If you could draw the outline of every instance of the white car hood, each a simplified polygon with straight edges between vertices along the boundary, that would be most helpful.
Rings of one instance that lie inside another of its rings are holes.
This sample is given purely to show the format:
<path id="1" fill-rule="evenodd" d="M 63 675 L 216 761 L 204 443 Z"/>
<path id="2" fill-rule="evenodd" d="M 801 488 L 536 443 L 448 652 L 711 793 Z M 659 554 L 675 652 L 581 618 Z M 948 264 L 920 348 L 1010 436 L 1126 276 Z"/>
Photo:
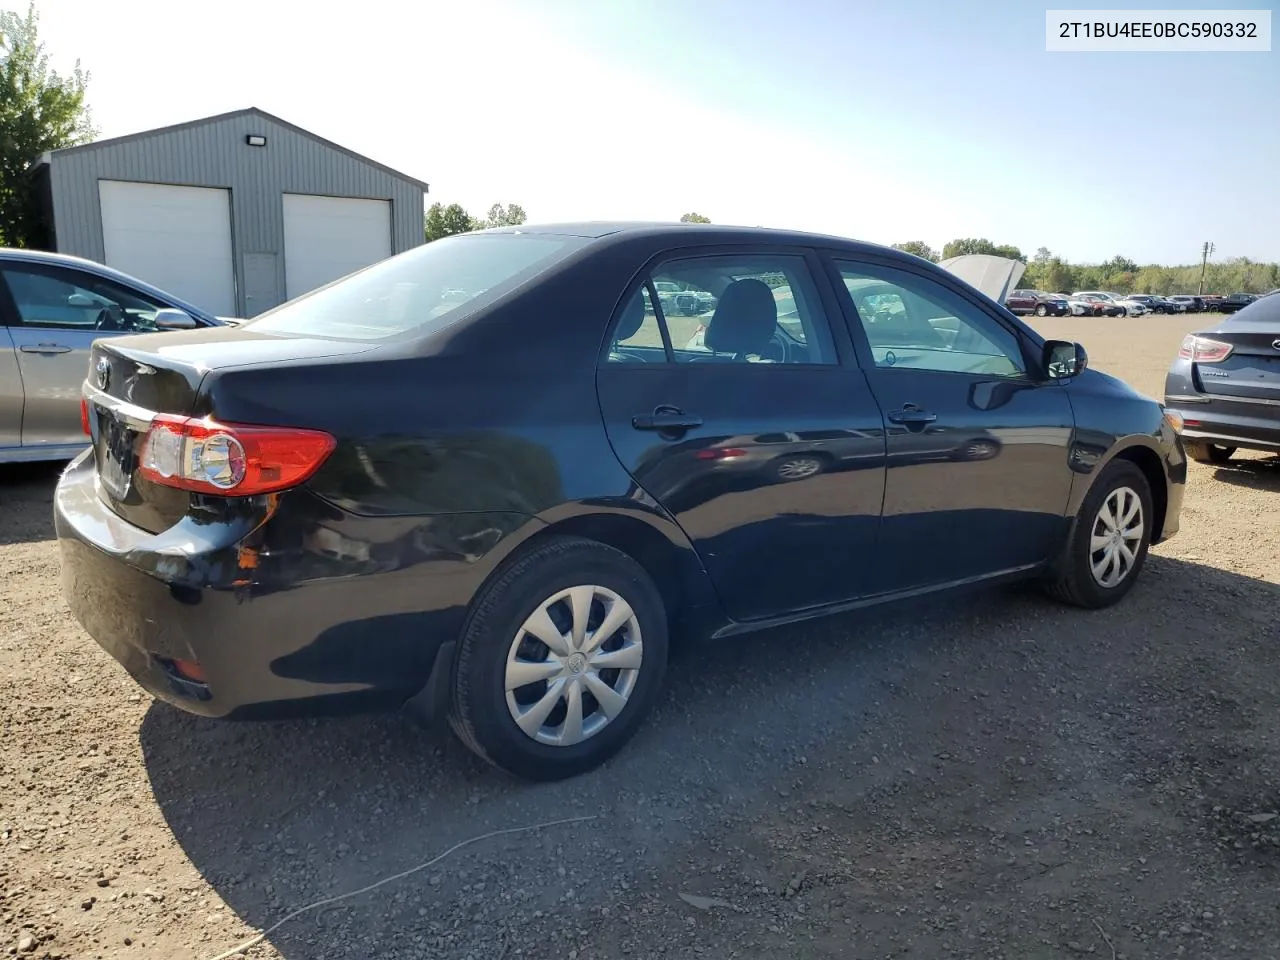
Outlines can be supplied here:
<path id="1" fill-rule="evenodd" d="M 1020 261 L 988 255 L 964 255 L 940 261 L 939 265 L 968 283 L 999 304 L 1003 304 L 1009 295 L 1016 287 L 1026 269 L 1026 264 Z"/>

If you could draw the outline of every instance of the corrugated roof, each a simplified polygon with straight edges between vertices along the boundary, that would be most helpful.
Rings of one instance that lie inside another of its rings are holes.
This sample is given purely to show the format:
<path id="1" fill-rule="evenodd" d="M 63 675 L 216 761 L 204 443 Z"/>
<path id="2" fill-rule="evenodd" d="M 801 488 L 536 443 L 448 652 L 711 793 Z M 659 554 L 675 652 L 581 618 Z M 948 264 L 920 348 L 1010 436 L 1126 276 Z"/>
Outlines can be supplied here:
<path id="1" fill-rule="evenodd" d="M 121 144 L 153 136 L 162 135 L 241 116 L 257 116 L 306 137 L 319 144 L 422 188 L 424 192 L 429 192 L 429 184 L 383 164 L 255 107 L 252 107 L 167 126 L 51 151 L 42 155 L 39 162 L 47 163 L 51 155 L 88 151 L 103 147 Z"/>

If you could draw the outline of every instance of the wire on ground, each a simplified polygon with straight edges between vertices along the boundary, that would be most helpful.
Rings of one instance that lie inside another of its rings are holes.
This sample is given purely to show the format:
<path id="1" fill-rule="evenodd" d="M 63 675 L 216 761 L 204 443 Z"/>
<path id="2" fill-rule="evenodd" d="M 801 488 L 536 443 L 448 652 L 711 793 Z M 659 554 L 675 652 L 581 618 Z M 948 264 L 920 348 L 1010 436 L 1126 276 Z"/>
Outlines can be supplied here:
<path id="1" fill-rule="evenodd" d="M 459 842 L 433 858 L 414 867 L 386 877 L 362 888 L 312 902 L 293 911 L 262 932 L 233 948 L 209 960 L 228 960 L 263 942 L 269 935 L 291 920 L 307 912 L 367 893 L 394 881 L 407 877 L 430 867 L 463 848 L 476 843 L 501 836 L 531 832 L 568 824 L 584 822 L 598 818 L 594 815 L 562 819 L 524 826 L 496 830 Z"/>

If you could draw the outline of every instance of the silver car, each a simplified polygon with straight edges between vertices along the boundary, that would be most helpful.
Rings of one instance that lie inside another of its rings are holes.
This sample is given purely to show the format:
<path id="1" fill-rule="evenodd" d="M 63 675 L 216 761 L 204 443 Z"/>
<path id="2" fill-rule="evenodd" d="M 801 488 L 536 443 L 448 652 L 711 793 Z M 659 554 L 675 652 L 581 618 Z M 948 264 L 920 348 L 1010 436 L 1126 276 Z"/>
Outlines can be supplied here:
<path id="1" fill-rule="evenodd" d="M 88 444 L 80 423 L 80 389 L 86 377 L 90 346 L 95 339 L 134 333 L 222 325 L 231 321 L 216 317 L 132 277 L 92 261 L 44 252 L 0 248 L 0 462 L 73 459 Z"/>

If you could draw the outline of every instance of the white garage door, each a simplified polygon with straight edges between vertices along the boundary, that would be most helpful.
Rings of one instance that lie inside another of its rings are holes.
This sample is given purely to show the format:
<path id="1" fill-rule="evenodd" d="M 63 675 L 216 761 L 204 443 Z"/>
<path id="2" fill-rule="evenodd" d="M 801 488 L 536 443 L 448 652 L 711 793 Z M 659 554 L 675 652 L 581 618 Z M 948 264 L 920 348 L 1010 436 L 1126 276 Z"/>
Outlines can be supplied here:
<path id="1" fill-rule="evenodd" d="M 106 263 L 219 316 L 234 316 L 236 312 L 229 199 L 229 191 L 220 189 L 102 180 L 99 185 Z"/>
<path id="2" fill-rule="evenodd" d="M 286 282 L 287 297 L 291 299 L 391 255 L 391 206 L 389 201 L 343 198 L 285 193 L 283 199 Z"/>

